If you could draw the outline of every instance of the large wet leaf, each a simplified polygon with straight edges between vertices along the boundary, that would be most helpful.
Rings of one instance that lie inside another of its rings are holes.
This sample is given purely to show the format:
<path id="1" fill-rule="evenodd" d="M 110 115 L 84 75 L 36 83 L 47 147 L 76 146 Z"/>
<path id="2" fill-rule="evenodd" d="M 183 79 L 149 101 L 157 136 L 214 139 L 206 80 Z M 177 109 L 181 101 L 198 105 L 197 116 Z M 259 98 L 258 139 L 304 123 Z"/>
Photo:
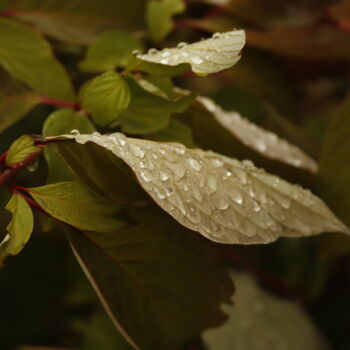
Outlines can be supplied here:
<path id="1" fill-rule="evenodd" d="M 228 302 L 233 291 L 226 268 L 221 264 L 221 260 L 209 242 L 178 224 L 156 207 L 129 210 L 129 214 L 134 224 L 112 233 L 101 233 L 69 231 L 69 237 L 74 252 L 112 320 L 136 349 L 149 350 L 161 349 L 182 350 L 191 341 L 197 338 L 204 329 L 221 324 L 226 318 L 219 305 Z"/>
<path id="2" fill-rule="evenodd" d="M 337 231 L 350 233 L 349 229 L 339 221 L 322 201 L 310 192 L 255 167 L 252 162 L 246 160 L 242 162 L 208 151 L 197 149 L 188 149 L 181 144 L 171 143 L 160 143 L 138 139 L 127 138 L 122 134 L 116 133 L 105 136 L 95 133 L 91 135 L 67 135 L 66 138 L 73 138 L 79 143 L 93 142 L 109 150 L 128 164 L 135 173 L 139 182 L 156 203 L 183 225 L 202 234 L 211 240 L 223 243 L 236 243 L 247 244 L 271 242 L 281 236 L 293 237 L 313 235 L 326 231 Z"/>
<path id="3" fill-rule="evenodd" d="M 235 349 L 244 350 L 262 350 L 279 349 L 298 350 L 302 349 L 315 350 L 324 350 L 328 349 L 327 343 L 315 327 L 310 319 L 298 304 L 276 297 L 261 289 L 249 275 L 242 273 L 235 272 L 230 274 L 234 280 L 237 291 L 233 299 L 234 303 L 232 306 L 225 306 L 224 310 L 229 313 L 230 317 L 228 322 L 219 328 L 204 332 L 203 339 L 209 350 L 231 350 Z"/>
<path id="4" fill-rule="evenodd" d="M 0 18 L 0 64 L 11 74 L 16 78 L 26 83 L 37 92 L 45 96 L 65 100 L 74 100 L 74 94 L 69 77 L 63 67 L 54 57 L 49 43 L 35 31 L 25 25 L 9 19 Z"/>
<path id="5" fill-rule="evenodd" d="M 33 230 L 34 222 L 33 214 L 31 209 L 28 203 L 18 194 L 14 194 L 11 198 L 6 207 L 6 209 L 10 211 L 12 215 L 12 218 L 7 228 L 8 233 L 0 244 L 0 266 L 2 265 L 4 258 L 9 255 L 15 255 L 19 253 L 27 242 L 28 241 Z"/>
<path id="6" fill-rule="evenodd" d="M 242 30 L 234 30 L 226 33 L 215 33 L 211 38 L 190 44 L 183 43 L 179 43 L 176 48 L 167 48 L 159 51 L 155 49 L 149 50 L 147 54 L 141 54 L 137 55 L 138 59 L 167 66 L 177 66 L 181 64 L 189 64 L 193 72 L 198 74 L 205 75 L 218 72 L 231 67 L 239 61 L 241 52 L 245 43 L 245 32 Z"/>
<path id="7" fill-rule="evenodd" d="M 225 111 L 218 105 L 208 98 L 202 97 L 198 97 L 197 99 L 201 104 L 205 106 L 208 111 L 211 112 L 218 122 L 229 131 L 244 144 L 249 147 L 269 158 L 278 160 L 293 166 L 306 169 L 312 172 L 316 172 L 318 167 L 316 161 L 306 154 L 296 146 L 279 137 L 275 134 L 262 128 L 243 117 L 238 113 L 234 111 Z"/>

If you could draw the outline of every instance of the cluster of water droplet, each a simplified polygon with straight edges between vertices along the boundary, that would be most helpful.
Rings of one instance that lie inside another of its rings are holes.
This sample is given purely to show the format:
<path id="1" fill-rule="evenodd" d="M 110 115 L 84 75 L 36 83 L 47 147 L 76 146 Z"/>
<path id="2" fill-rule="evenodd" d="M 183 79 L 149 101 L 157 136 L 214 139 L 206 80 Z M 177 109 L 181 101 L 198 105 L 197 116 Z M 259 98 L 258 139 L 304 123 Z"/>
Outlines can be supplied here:
<path id="1" fill-rule="evenodd" d="M 143 140 L 126 138 L 124 134 L 118 133 L 102 136 L 98 133 L 87 135 L 80 135 L 76 130 L 72 130 L 76 141 L 82 143 L 92 141 L 108 149 L 127 163 L 136 174 L 141 184 L 159 205 L 185 226 L 200 232 L 212 240 L 229 243 L 254 243 L 269 242 L 281 235 L 306 235 L 323 231 L 326 223 L 319 219 L 319 214 L 329 215 L 329 210 L 315 196 L 295 185 L 290 184 L 255 167 L 250 160 L 239 161 L 222 156 L 215 153 L 189 149 L 180 144 L 172 143 L 159 143 Z M 336 225 L 336 221 L 328 226 Z"/>
<path id="2" fill-rule="evenodd" d="M 307 169 L 313 172 L 317 171 L 317 162 L 307 155 L 297 147 L 280 138 L 275 134 L 262 128 L 242 117 L 239 113 L 232 111 L 225 111 L 211 100 L 204 97 L 199 97 L 198 101 L 204 105 L 214 116 L 219 123 L 239 139 L 242 143 L 260 153 L 261 153 L 270 158 L 285 162 L 296 167 L 299 167 Z"/>

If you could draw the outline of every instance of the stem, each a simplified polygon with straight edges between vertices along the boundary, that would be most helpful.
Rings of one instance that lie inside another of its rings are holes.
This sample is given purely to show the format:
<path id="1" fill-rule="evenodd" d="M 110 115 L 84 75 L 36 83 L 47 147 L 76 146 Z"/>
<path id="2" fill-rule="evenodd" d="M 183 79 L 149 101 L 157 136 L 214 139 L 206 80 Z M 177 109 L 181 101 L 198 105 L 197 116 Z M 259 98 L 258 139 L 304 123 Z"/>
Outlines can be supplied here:
<path id="1" fill-rule="evenodd" d="M 5 11 L 0 11 L 0 17 L 14 17 L 16 15 L 16 11 L 14 10 L 3 10 Z"/>
<path id="2" fill-rule="evenodd" d="M 5 184 L 7 183 L 18 175 L 22 170 L 26 168 L 30 165 L 42 154 L 43 150 L 42 148 L 40 151 L 30 154 L 23 160 L 17 163 L 13 164 L 10 168 L 6 168 L 0 175 L 0 187 Z"/>
<path id="3" fill-rule="evenodd" d="M 79 103 L 77 102 L 70 102 L 56 99 L 47 97 L 40 97 L 40 101 L 45 104 L 60 107 L 67 108 L 75 110 L 80 110 L 81 108 Z"/>

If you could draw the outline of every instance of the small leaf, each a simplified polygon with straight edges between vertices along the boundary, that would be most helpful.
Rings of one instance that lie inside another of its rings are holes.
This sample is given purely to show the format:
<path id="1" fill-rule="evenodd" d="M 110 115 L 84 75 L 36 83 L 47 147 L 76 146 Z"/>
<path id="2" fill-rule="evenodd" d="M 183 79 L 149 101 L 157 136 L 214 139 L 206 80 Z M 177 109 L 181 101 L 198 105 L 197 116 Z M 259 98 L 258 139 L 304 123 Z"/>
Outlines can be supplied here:
<path id="1" fill-rule="evenodd" d="M 101 126 L 106 126 L 119 117 L 121 112 L 127 109 L 131 99 L 131 93 L 128 85 L 120 75 L 112 71 L 108 71 L 90 81 L 83 87 L 80 98 L 84 109 L 90 114 L 96 123 Z"/>
<path id="2" fill-rule="evenodd" d="M 201 75 L 205 75 L 218 72 L 231 67 L 239 61 L 240 57 L 240 53 L 245 43 L 245 32 L 242 30 L 235 30 L 225 33 L 215 33 L 212 38 L 191 44 L 180 43 L 177 48 L 167 48 L 160 51 L 152 49 L 146 54 L 139 54 L 136 58 L 143 60 L 164 65 L 175 66 L 186 63 L 190 65 L 193 72 Z"/>
<path id="3" fill-rule="evenodd" d="M 36 32 L 24 25 L 12 20 L 0 18 L 0 62 L 6 70 L 18 79 L 26 83 L 37 92 L 45 96 L 70 101 L 74 100 L 74 94 L 69 77 L 63 67 L 54 57 L 49 43 Z"/>
<path id="4" fill-rule="evenodd" d="M 43 136 L 51 136 L 68 133 L 74 130 L 84 133 L 91 133 L 95 131 L 95 128 L 86 115 L 79 112 L 76 112 L 70 109 L 59 109 L 50 114 L 50 115 L 46 120 L 43 127 Z M 48 174 L 47 183 L 53 183 L 73 180 L 74 178 L 70 169 L 61 158 L 51 147 L 46 146 L 44 152 L 45 157 L 48 165 Z"/>
<path id="5" fill-rule="evenodd" d="M 6 207 L 6 209 L 12 213 L 12 217 L 11 221 L 7 227 L 8 234 L 6 235 L 4 240 L 0 244 L 0 266 L 2 265 L 4 258 L 9 255 L 15 255 L 19 253 L 27 242 L 28 241 L 33 230 L 34 223 L 33 214 L 31 209 L 27 202 L 21 196 L 17 194 L 13 194 L 11 198 Z"/>
<path id="6" fill-rule="evenodd" d="M 125 226 L 126 223 L 120 219 L 119 207 L 104 200 L 97 196 L 85 186 L 77 182 L 71 181 L 58 183 L 28 189 L 30 193 L 37 203 L 50 215 L 56 219 L 64 222 L 82 230 L 91 230 L 99 232 L 111 232 Z"/>
<path id="7" fill-rule="evenodd" d="M 166 37 L 173 28 L 173 24 L 172 17 L 174 15 L 179 14 L 185 10 L 186 6 L 183 0 L 163 0 L 159 1 L 155 0 L 152 0 L 148 2 L 146 14 L 146 18 L 149 32 L 151 38 L 155 41 L 159 41 Z"/>
<path id="8" fill-rule="evenodd" d="M 128 213 L 134 223 L 113 233 L 77 232 L 68 228 L 69 239 L 76 256 L 101 300 L 106 310 L 116 326 L 136 349 L 149 350 L 161 349 L 174 350 L 183 350 L 189 342 L 198 337 L 202 330 L 221 324 L 226 318 L 219 307 L 224 303 L 228 302 L 233 289 L 226 269 L 210 242 L 192 233 L 174 221 L 158 208 L 155 207 L 132 209 Z"/>
<path id="9" fill-rule="evenodd" d="M 242 162 L 209 151 L 205 152 L 199 149 L 186 149 L 183 145 L 174 143 L 159 143 L 138 139 L 126 138 L 123 134 L 117 133 L 102 136 L 96 133 L 92 135 L 67 135 L 66 138 L 73 138 L 79 143 L 93 142 L 109 150 L 128 164 L 135 173 L 142 186 L 156 203 L 186 227 L 199 232 L 211 240 L 223 243 L 232 243 L 249 244 L 266 243 L 276 240 L 279 236 L 293 237 L 314 235 L 326 231 L 335 231 L 350 233 L 349 229 L 335 217 L 323 201 L 310 192 L 255 167 L 252 162 L 247 160 Z"/>
<path id="10" fill-rule="evenodd" d="M 41 148 L 34 145 L 34 141 L 31 137 L 27 135 L 23 135 L 12 144 L 7 154 L 6 159 L 6 164 L 9 166 L 22 161 L 29 155 L 33 153 L 40 152 Z"/>
<path id="11" fill-rule="evenodd" d="M 193 95 L 186 96 L 175 101 L 171 101 L 151 93 L 142 88 L 133 78 L 128 77 L 127 80 L 131 93 L 131 102 L 128 109 L 122 113 L 120 122 L 122 126 L 122 130 L 127 133 L 138 134 L 148 134 L 165 128 L 169 123 L 171 113 L 179 113 L 185 110 L 194 97 Z"/>
<path id="12" fill-rule="evenodd" d="M 303 349 L 314 350 L 325 350 L 329 349 L 326 341 L 315 327 L 311 320 L 297 303 L 284 300 L 272 295 L 261 289 L 253 279 L 249 275 L 242 273 L 235 272 L 230 274 L 234 280 L 237 291 L 233 299 L 234 305 L 230 305 L 224 306 L 224 310 L 230 315 L 229 321 L 219 328 L 205 331 L 203 335 L 204 342 L 209 350 L 218 350 L 249 349 L 260 350 L 280 349 L 299 350 Z"/>
<path id="13" fill-rule="evenodd" d="M 275 134 L 260 127 L 243 117 L 238 113 L 234 111 L 226 111 L 216 104 L 211 99 L 204 97 L 198 97 L 197 99 L 208 111 L 212 113 L 215 118 L 222 126 L 228 130 L 245 145 L 252 148 L 256 152 L 260 153 L 269 158 L 281 161 L 293 166 L 303 168 L 312 172 L 316 172 L 318 167 L 316 161 L 306 154 L 296 146 L 291 144 L 287 141 L 279 137 Z"/>
<path id="14" fill-rule="evenodd" d="M 83 71 L 96 72 L 112 70 L 119 66 L 124 67 L 128 64 L 134 50 L 141 50 L 143 47 L 140 41 L 129 34 L 130 33 L 119 31 L 112 31 L 105 33 L 96 40 L 88 49 L 85 59 L 80 63 L 80 67 Z"/>

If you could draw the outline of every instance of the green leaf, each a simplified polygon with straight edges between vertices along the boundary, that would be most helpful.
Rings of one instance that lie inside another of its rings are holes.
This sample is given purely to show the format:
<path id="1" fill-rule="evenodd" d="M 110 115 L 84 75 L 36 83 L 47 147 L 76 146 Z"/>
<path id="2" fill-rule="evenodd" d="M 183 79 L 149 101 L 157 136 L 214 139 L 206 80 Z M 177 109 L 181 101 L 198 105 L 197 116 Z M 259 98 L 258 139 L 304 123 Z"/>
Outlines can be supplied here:
<path id="1" fill-rule="evenodd" d="M 157 204 L 184 226 L 200 233 L 211 240 L 223 243 L 246 244 L 255 244 L 272 242 L 281 236 L 290 237 L 310 236 L 323 232 L 332 231 L 350 233 L 349 229 L 337 219 L 324 202 L 309 191 L 288 182 L 255 167 L 251 161 L 246 160 L 241 162 L 212 152 L 198 149 L 186 149 L 183 145 L 174 143 L 158 143 L 146 140 L 127 138 L 122 134 L 94 135 L 82 135 L 66 136 L 82 144 L 93 142 L 109 150 L 127 163 L 135 173 L 141 185 Z"/>
<path id="2" fill-rule="evenodd" d="M 39 34 L 23 24 L 8 19 L 0 18 L 0 64 L 15 77 L 29 85 L 37 92 L 48 97 L 71 101 L 74 100 L 74 93 L 68 76 L 61 64 L 54 58 L 49 44 Z"/>
<path id="3" fill-rule="evenodd" d="M 160 41 L 170 33 L 173 28 L 172 16 L 181 13 L 185 10 L 186 6 L 183 0 L 152 0 L 148 2 L 146 14 L 146 18 L 149 32 L 151 38 L 155 41 Z"/>
<path id="4" fill-rule="evenodd" d="M 80 67 L 83 71 L 96 72 L 112 70 L 119 66 L 123 67 L 127 66 L 134 50 L 140 50 L 144 47 L 141 42 L 126 32 L 118 31 L 111 31 L 106 33 L 105 33 L 96 40 L 88 49 L 85 59 L 80 62 Z"/>
<path id="5" fill-rule="evenodd" d="M 177 142 L 181 143 L 187 147 L 194 148 L 195 146 L 192 136 L 192 130 L 185 124 L 173 118 L 172 118 L 168 126 L 164 129 L 155 133 L 149 135 L 149 139 L 162 142 Z"/>
<path id="6" fill-rule="evenodd" d="M 61 221 L 83 230 L 91 230 L 99 232 L 111 232 L 125 226 L 126 223 L 121 219 L 120 212 L 118 205 L 107 202 L 96 195 L 85 186 L 77 182 L 71 181 L 57 183 L 28 189 L 30 193 L 37 203 L 50 215 L 54 218 Z"/>
<path id="7" fill-rule="evenodd" d="M 145 25 L 143 19 L 147 2 L 143 0 L 116 1 L 106 0 L 74 0 L 73 2 L 70 0 L 19 0 L 12 4 L 10 9 L 15 10 L 16 17 L 34 24 L 39 30 L 58 39 L 76 44 L 89 44 L 102 34 L 107 30 L 118 29 L 126 29 L 133 30 L 142 29 Z"/>
<path id="8" fill-rule="evenodd" d="M 54 136 L 69 133 L 74 130 L 84 133 L 91 133 L 95 131 L 95 128 L 86 115 L 82 113 L 73 111 L 69 109 L 61 109 L 53 112 L 46 120 L 43 127 L 43 136 Z M 44 151 L 45 156 L 48 166 L 48 176 L 47 183 L 53 183 L 73 180 L 74 178 L 70 169 L 56 152 L 52 148 L 47 146 Z"/>
<path id="9" fill-rule="evenodd" d="M 162 64 L 166 66 L 177 66 L 184 63 L 189 64 L 193 72 L 200 75 L 205 75 L 218 72 L 231 67 L 239 61 L 240 57 L 240 53 L 245 43 L 245 32 L 242 30 L 232 30 L 234 31 L 223 33 L 215 33 L 212 38 L 204 40 L 191 44 L 181 43 L 175 48 L 168 48 L 158 51 L 154 49 L 149 50 L 147 54 L 138 54 L 137 58 L 148 62 Z"/>
<path id="10" fill-rule="evenodd" d="M 17 95 L 5 96 L 0 96 L 0 132 L 5 130 L 14 124 L 22 118 L 31 111 L 34 107 L 40 103 L 38 96 L 33 93 L 22 93 Z"/>
<path id="11" fill-rule="evenodd" d="M 31 137 L 27 135 L 23 135 L 18 139 L 14 142 L 12 144 L 8 151 L 6 158 L 6 164 L 9 166 L 22 161 L 28 156 L 33 153 L 40 152 L 41 148 L 34 145 L 34 141 Z"/>
<path id="12" fill-rule="evenodd" d="M 113 202 L 136 203 L 150 199 L 140 187 L 131 170 L 123 161 L 116 157 L 109 151 L 92 143 L 82 145 L 75 143 L 59 142 L 51 144 L 47 147 L 58 155 L 58 157 L 65 162 L 64 167 L 68 167 L 80 181 L 87 185 L 92 190 L 97 194 L 104 198 Z"/>
<path id="13" fill-rule="evenodd" d="M 112 320 L 136 349 L 151 350 L 157 349 L 182 350 L 187 343 L 198 337 L 201 331 L 208 327 L 218 325 L 226 319 L 219 306 L 228 301 L 232 291 L 232 285 L 229 280 L 227 270 L 222 266 L 220 258 L 208 242 L 180 226 L 157 208 L 148 207 L 128 211 L 134 223 L 112 234 L 105 234 L 88 232 L 78 233 L 69 229 L 69 237 L 74 252 Z"/>
<path id="14" fill-rule="evenodd" d="M 205 331 L 203 335 L 204 342 L 209 350 L 219 350 L 250 349 L 259 350 L 282 349 L 296 350 L 305 349 L 312 350 L 329 349 L 326 341 L 315 327 L 311 320 L 297 303 L 284 300 L 268 293 L 260 288 L 254 280 L 246 273 L 231 273 L 234 280 L 237 291 L 233 299 L 234 305 L 224 306 L 224 310 L 230 315 L 229 321 L 219 328 Z"/>
<path id="15" fill-rule="evenodd" d="M 148 134 L 165 128 L 169 124 L 170 114 L 183 112 L 194 98 L 193 94 L 174 101 L 172 101 L 153 94 L 145 90 L 132 78 L 128 77 L 127 80 L 131 93 L 131 102 L 128 109 L 122 113 L 120 122 L 122 126 L 123 131 L 127 133 L 138 134 Z"/>
<path id="16" fill-rule="evenodd" d="M 33 230 L 34 223 L 33 214 L 31 209 L 27 202 L 21 196 L 17 194 L 13 194 L 11 198 L 6 207 L 12 214 L 12 218 L 7 228 L 8 233 L 4 240 L 0 244 L 0 267 L 2 264 L 4 259 L 9 255 L 15 255 L 19 253 L 27 242 L 28 241 Z"/>
<path id="17" fill-rule="evenodd" d="M 350 198 L 350 190 L 349 186 L 350 176 L 350 167 L 349 163 L 350 141 L 349 137 L 350 129 L 350 121 L 349 117 L 350 111 L 350 95 L 348 95 L 336 112 L 326 134 L 321 152 L 320 160 L 319 181 L 319 188 L 323 196 L 339 216 L 350 226 L 349 212 Z"/>
<path id="18" fill-rule="evenodd" d="M 129 86 L 119 74 L 113 71 L 109 71 L 88 82 L 83 88 L 80 95 L 80 99 L 83 107 L 92 117 L 96 123 L 101 126 L 106 126 L 118 118 L 123 111 L 126 110 L 130 103 L 131 97 Z"/>

